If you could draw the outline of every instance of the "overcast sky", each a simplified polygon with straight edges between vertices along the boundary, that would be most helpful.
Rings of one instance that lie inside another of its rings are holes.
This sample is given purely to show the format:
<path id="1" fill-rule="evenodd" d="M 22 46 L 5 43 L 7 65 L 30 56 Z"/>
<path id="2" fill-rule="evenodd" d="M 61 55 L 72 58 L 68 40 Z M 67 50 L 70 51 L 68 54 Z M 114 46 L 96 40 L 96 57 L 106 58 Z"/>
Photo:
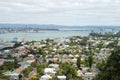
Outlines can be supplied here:
<path id="1" fill-rule="evenodd" d="M 120 25 L 120 0 L 0 0 L 0 23 L 22 23 L 39 24 L 51 24 L 68 25 Z"/>

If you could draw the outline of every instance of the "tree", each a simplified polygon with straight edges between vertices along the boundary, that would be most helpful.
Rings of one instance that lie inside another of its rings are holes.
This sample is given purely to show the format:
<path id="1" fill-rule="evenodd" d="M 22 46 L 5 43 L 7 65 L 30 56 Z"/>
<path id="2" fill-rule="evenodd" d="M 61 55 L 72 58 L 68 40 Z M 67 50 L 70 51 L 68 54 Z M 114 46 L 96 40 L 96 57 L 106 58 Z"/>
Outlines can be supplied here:
<path id="1" fill-rule="evenodd" d="M 14 62 L 4 62 L 4 63 L 1 67 L 0 65 L 0 70 L 6 71 L 11 70 L 11 72 L 14 68 Z"/>
<path id="2" fill-rule="evenodd" d="M 77 59 L 77 63 L 76 63 L 78 68 L 82 67 L 81 66 L 81 58 L 79 56 Z"/>
<path id="3" fill-rule="evenodd" d="M 32 62 L 31 65 L 32 67 L 36 68 L 38 65 L 39 64 L 35 61 L 36 62 Z"/>
<path id="4" fill-rule="evenodd" d="M 84 37 L 83 36 L 82 41 L 81 40 L 79 44 L 83 46 L 86 46 L 87 42 L 88 39 L 89 41 L 89 37 Z"/>
<path id="5" fill-rule="evenodd" d="M 60 80 L 56 77 L 53 78 L 49 80 Z"/>
<path id="6" fill-rule="evenodd" d="M 19 66 L 18 62 L 16 58 L 14 58 L 14 68 L 18 68 L 20 65 Z"/>
<path id="7" fill-rule="evenodd" d="M 22 76 L 23 78 L 22 74 L 19 74 L 19 79 L 22 80 Z"/>
<path id="8" fill-rule="evenodd" d="M 31 76 L 29 80 L 38 80 L 40 79 L 36 76 L 32 76 L 32 78 Z"/>
<path id="9" fill-rule="evenodd" d="M 22 73 L 24 76 L 28 76 L 28 75 L 32 70 L 33 72 L 33 69 L 30 65 L 27 69 L 26 67 L 22 72 Z"/>
<path id="10" fill-rule="evenodd" d="M 99 71 L 98 75 L 95 76 L 94 80 L 120 80 L 120 47 L 117 47 L 108 58 L 106 62 L 107 63 L 103 63 L 105 64 L 103 65 L 101 70 L 100 68 L 100 73 Z"/>
<path id="11" fill-rule="evenodd" d="M 38 66 L 40 67 L 37 67 L 37 71 L 39 75 L 43 75 L 44 71 L 44 68 L 42 66 Z"/>
<path id="12" fill-rule="evenodd" d="M 17 41 L 13 47 L 14 48 L 21 46 L 21 42 L 18 43 Z"/>
<path id="13" fill-rule="evenodd" d="M 44 68 L 45 68 L 49 65 L 47 63 L 43 63 L 37 66 L 37 71 L 39 75 L 43 75 L 44 73 Z"/>
<path id="14" fill-rule="evenodd" d="M 89 55 L 88 60 L 88 65 L 91 69 L 93 62 L 93 56 L 91 55 Z"/>
<path id="15" fill-rule="evenodd" d="M 60 67 L 62 72 L 62 74 L 64 74 L 67 78 L 67 80 L 75 80 L 73 79 L 77 77 L 77 71 L 75 67 L 71 65 L 73 64 L 69 63 L 61 63 Z"/>

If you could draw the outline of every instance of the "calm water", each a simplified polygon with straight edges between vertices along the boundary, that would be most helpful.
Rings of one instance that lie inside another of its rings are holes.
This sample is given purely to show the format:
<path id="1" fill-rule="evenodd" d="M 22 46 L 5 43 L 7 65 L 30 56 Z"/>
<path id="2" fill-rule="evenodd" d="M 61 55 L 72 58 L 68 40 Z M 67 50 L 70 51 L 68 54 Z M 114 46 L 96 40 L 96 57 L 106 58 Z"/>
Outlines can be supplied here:
<path id="1" fill-rule="evenodd" d="M 14 37 L 15 38 L 16 37 L 20 39 L 21 41 L 23 38 L 30 41 L 35 40 L 40 40 L 50 38 L 50 39 L 59 38 L 67 37 L 74 36 L 85 36 L 90 35 L 88 34 L 92 31 L 90 30 L 94 30 L 96 32 L 100 32 L 100 29 L 98 28 L 63 28 L 59 29 L 63 31 L 44 31 L 37 33 L 14 33 L 0 34 L 0 39 L 3 40 L 8 41 L 12 41 Z M 120 30 L 120 28 L 114 30 L 116 31 L 116 32 Z M 107 29 L 104 31 L 111 31 L 111 29 Z"/>
<path id="2" fill-rule="evenodd" d="M 23 39 L 24 38 L 30 41 L 33 40 L 40 40 L 50 38 L 50 39 L 59 38 L 67 37 L 72 36 L 87 36 L 89 32 L 79 31 L 43 31 L 45 32 L 33 33 L 14 33 L 0 34 L 0 38 L 4 40 L 9 41 L 13 40 L 13 38 L 18 37 L 16 38 Z"/>

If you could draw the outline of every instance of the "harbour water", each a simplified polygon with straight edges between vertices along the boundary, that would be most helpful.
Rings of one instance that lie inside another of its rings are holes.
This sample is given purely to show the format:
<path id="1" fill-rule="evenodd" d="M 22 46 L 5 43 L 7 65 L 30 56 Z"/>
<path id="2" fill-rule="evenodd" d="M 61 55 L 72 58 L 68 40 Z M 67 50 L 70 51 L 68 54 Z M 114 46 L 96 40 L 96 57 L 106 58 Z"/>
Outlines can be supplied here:
<path id="1" fill-rule="evenodd" d="M 3 40 L 8 41 L 14 40 L 12 39 L 16 37 L 20 39 L 25 39 L 30 41 L 35 40 L 40 40 L 50 38 L 50 39 L 59 38 L 67 37 L 72 36 L 87 36 L 89 32 L 85 33 L 87 32 L 81 31 L 42 31 L 44 32 L 34 33 L 14 33 L 0 34 L 0 38 Z"/>
<path id="2" fill-rule="evenodd" d="M 85 36 L 89 35 L 89 33 L 93 30 L 96 32 L 100 32 L 100 28 L 88 27 L 89 28 L 84 27 L 80 28 L 82 27 L 74 27 L 76 28 L 72 27 L 74 28 L 59 28 L 59 31 L 43 31 L 35 33 L 27 33 L 23 32 L 15 33 L 10 33 L 0 34 L 0 39 L 4 41 L 11 41 L 14 39 L 12 38 L 17 38 L 21 40 L 24 39 L 29 40 L 27 41 L 37 40 L 41 40 L 49 38 L 51 39 L 60 38 L 68 37 L 73 36 Z M 118 28 L 115 28 L 115 32 L 118 32 L 120 30 L 119 26 Z M 108 31 L 112 31 L 112 29 L 105 29 L 106 33 Z"/>

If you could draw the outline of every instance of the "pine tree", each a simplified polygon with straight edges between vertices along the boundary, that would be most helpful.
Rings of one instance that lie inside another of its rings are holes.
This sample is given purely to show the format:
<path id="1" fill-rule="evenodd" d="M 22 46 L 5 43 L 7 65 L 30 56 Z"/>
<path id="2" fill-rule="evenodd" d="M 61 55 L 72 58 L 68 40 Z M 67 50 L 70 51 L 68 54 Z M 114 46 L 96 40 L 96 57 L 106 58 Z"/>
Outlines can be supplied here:
<path id="1" fill-rule="evenodd" d="M 81 58 L 79 56 L 77 59 L 77 63 L 76 63 L 78 68 L 82 67 L 81 66 Z"/>
<path id="2" fill-rule="evenodd" d="M 88 60 L 88 65 L 91 69 L 93 62 L 93 56 L 91 55 L 89 55 Z"/>

